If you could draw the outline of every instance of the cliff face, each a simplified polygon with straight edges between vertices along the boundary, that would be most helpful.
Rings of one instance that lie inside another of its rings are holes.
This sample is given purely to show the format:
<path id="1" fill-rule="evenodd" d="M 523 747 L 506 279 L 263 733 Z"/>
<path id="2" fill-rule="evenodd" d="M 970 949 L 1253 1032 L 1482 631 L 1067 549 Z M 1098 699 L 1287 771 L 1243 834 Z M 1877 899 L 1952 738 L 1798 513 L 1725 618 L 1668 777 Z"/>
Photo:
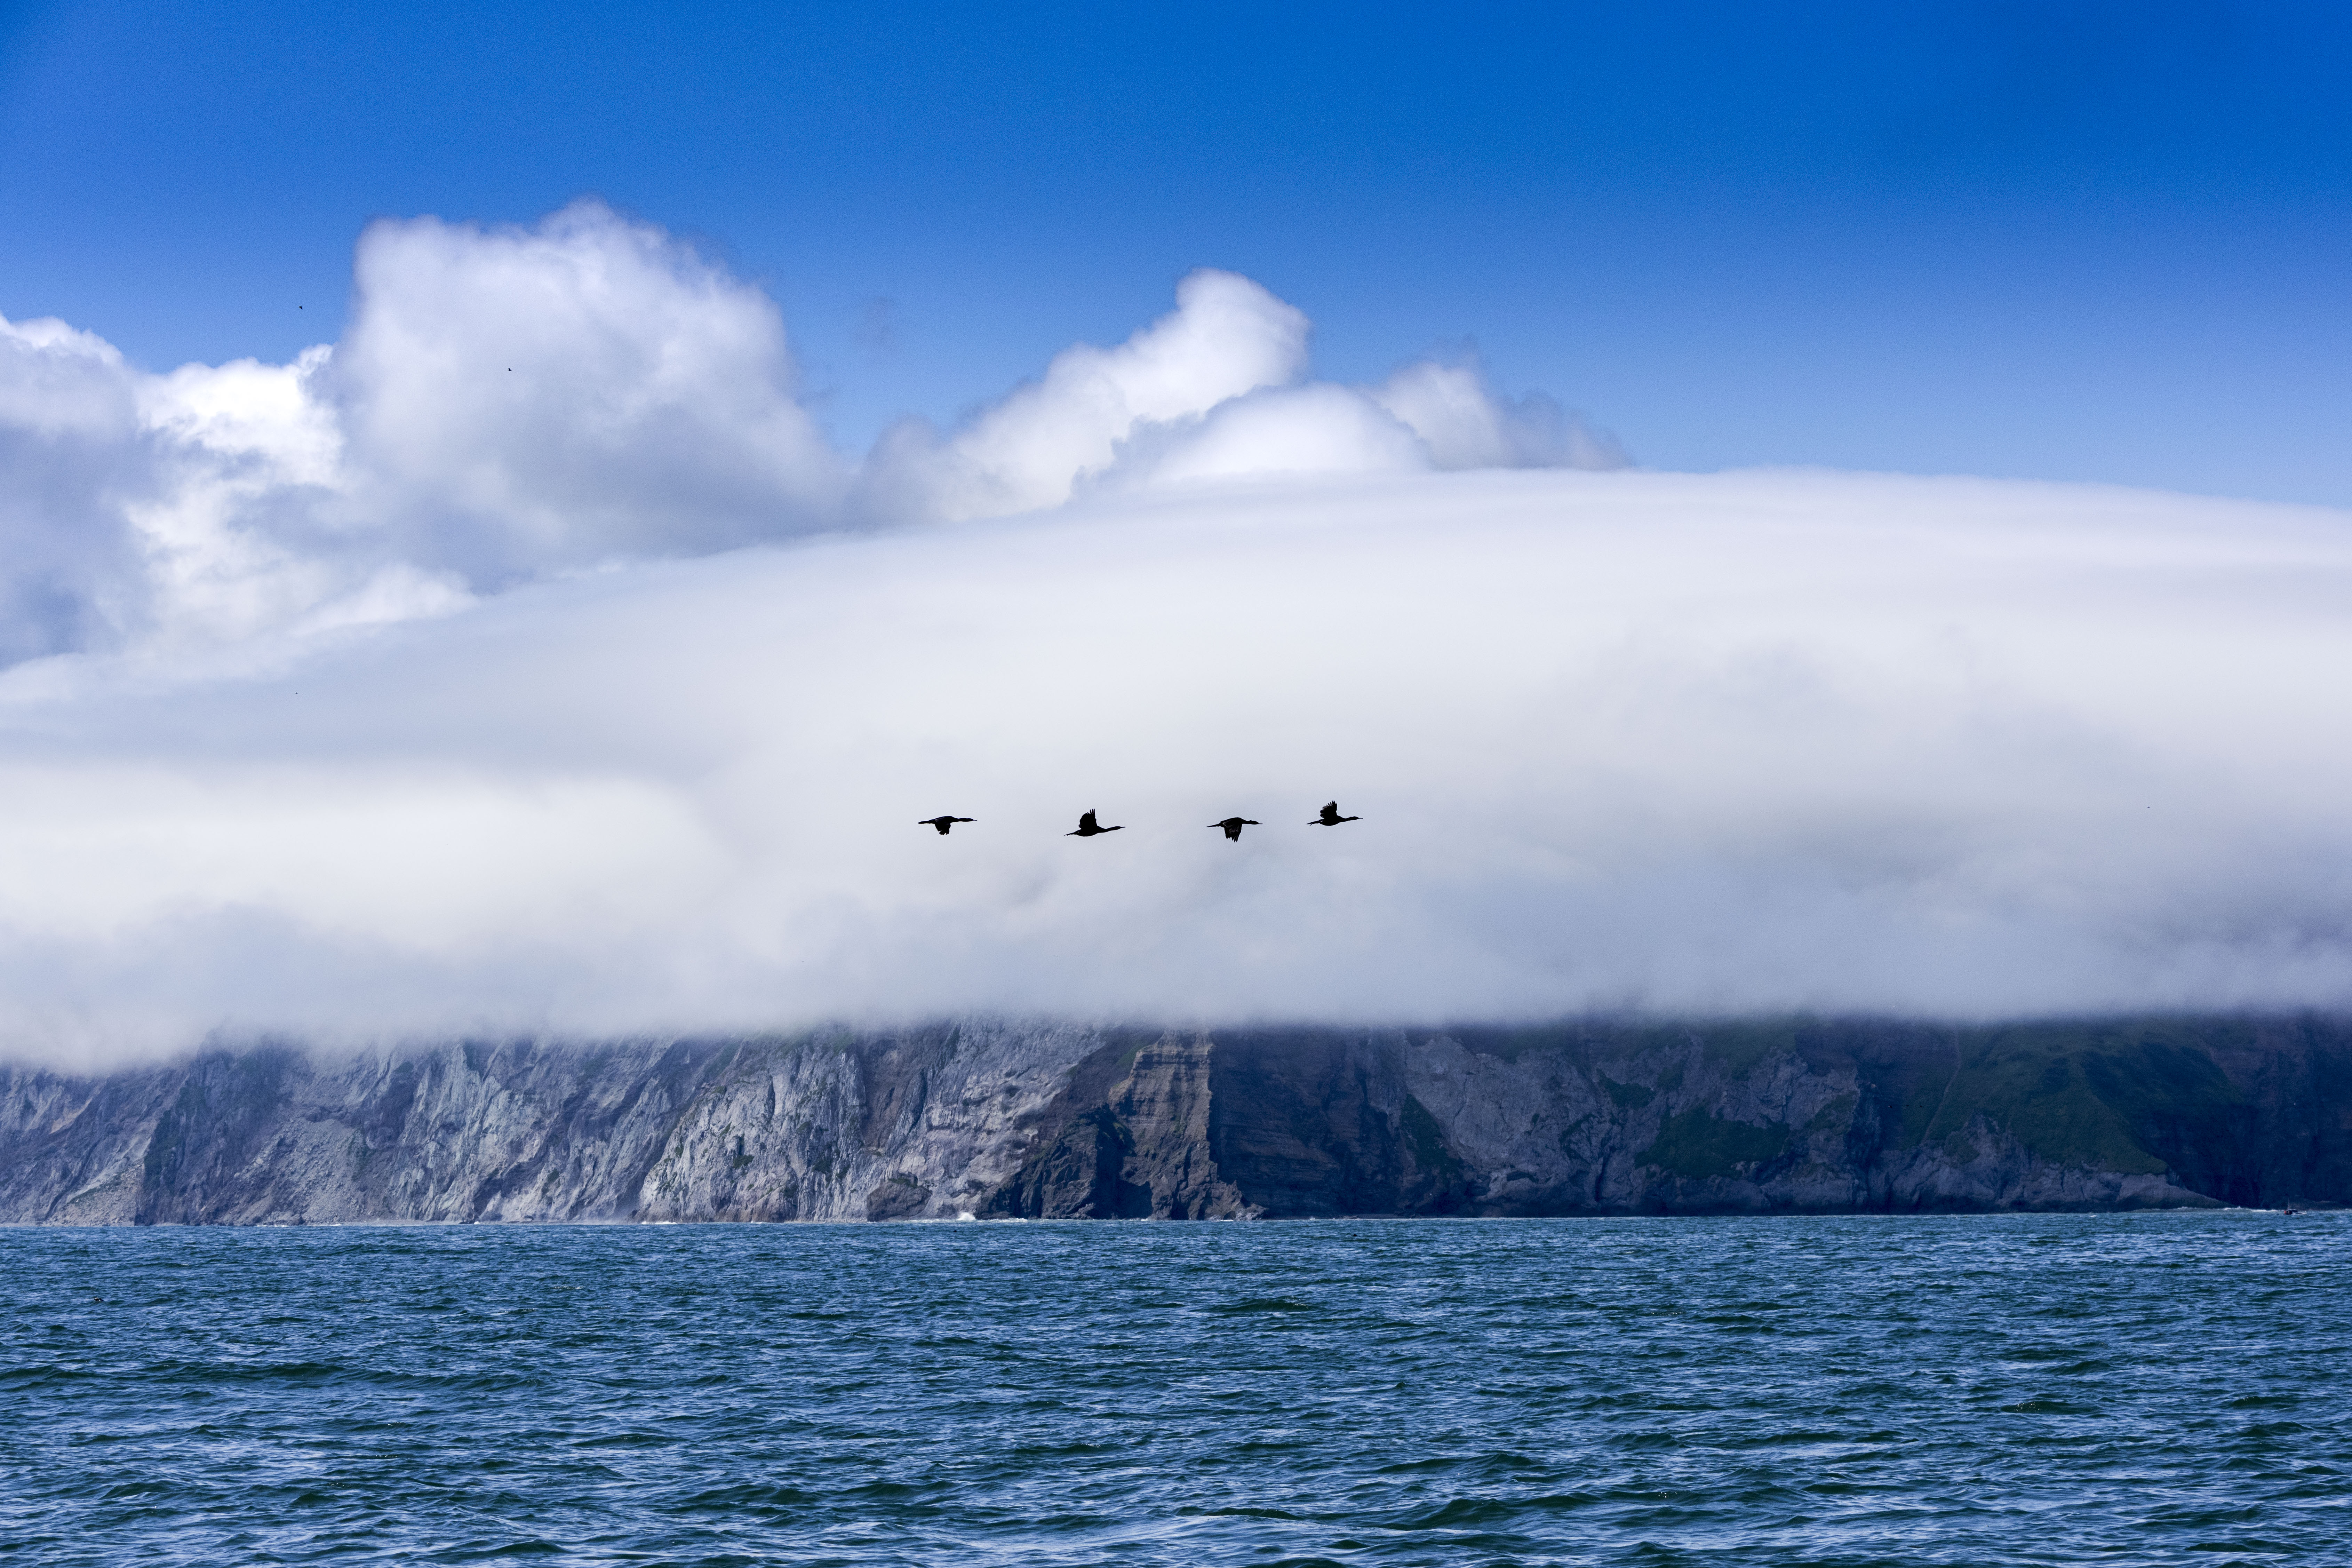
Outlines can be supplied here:
<path id="1" fill-rule="evenodd" d="M 2352 1026 L 2310 1018 L 2127 1021 L 1975 1028 L 1831 1021 L 1391 1031 L 1301 1029 L 1177 1034 L 980 1020 L 884 1033 L 823 1032 L 788 1038 L 602 1044 L 474 1043 L 341 1058 L 261 1047 L 89 1079 L 0 1068 L 0 1222 L 81 1224 L 413 1221 L 899 1219 L 972 1216 L 1207 1218 L 1403 1214 L 1912 1210 L 2352 1203 Z"/>

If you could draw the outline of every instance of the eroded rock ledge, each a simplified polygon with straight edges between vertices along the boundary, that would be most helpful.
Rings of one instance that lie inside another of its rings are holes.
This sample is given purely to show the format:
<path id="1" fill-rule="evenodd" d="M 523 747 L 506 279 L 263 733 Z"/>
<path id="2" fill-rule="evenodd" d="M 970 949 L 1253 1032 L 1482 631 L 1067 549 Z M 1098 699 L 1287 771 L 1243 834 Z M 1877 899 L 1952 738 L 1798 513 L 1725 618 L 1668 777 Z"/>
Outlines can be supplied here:
<path id="1" fill-rule="evenodd" d="M 2352 1200 L 2352 1026 L 2330 1018 L 2131 1019 L 1970 1027 L 1835 1019 L 1676 1024 L 1585 1021 L 1513 1028 L 1154 1030 L 971 1019 L 892 1032 L 822 1031 L 787 1037 L 600 1043 L 476 1042 L 342 1057 L 257 1047 L 93 1078 L 0 1067 L 0 1222 L 46 1224 L 1153 1217 L 1897 1211 L 2345 1203 Z"/>

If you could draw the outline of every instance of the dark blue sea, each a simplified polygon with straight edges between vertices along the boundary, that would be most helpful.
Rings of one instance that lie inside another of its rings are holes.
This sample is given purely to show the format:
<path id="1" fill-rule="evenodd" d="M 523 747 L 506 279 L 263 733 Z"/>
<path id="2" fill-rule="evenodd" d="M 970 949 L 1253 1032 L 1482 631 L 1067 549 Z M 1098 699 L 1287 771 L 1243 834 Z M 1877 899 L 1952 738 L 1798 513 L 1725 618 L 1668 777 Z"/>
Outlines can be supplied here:
<path id="1" fill-rule="evenodd" d="M 2352 1217 L 2238 1214 L 1550 1221 L 0 1231 L 0 1559 L 9 1563 L 905 1564 L 1877 1564 L 2352 1563 Z"/>

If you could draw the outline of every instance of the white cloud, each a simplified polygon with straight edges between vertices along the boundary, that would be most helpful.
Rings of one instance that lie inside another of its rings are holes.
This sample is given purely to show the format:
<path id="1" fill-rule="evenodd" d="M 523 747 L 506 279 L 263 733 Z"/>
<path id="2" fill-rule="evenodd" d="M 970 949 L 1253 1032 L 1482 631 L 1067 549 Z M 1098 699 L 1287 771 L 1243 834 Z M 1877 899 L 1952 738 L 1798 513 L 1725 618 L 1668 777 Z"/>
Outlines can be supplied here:
<path id="1" fill-rule="evenodd" d="M 359 242 L 354 320 L 342 343 L 311 349 L 289 364 L 188 365 L 161 376 L 129 366 L 110 345 L 53 321 L 0 324 L 0 660 L 62 651 L 134 648 L 168 658 L 289 627 L 323 628 L 444 613 L 473 595 L 617 559 L 699 553 L 838 525 L 849 467 L 825 446 L 794 395 L 782 324 L 772 302 L 653 229 L 585 202 L 528 229 L 487 229 L 428 220 L 375 225 Z"/>
<path id="2" fill-rule="evenodd" d="M 1179 284 L 1177 309 L 1112 350 L 1080 344 L 1056 356 L 1041 380 L 1022 386 L 945 437 L 915 420 L 887 435 L 861 477 L 868 516 L 965 519 L 1041 510 L 1083 496 L 1233 478 L 1535 467 L 1607 468 L 1627 466 L 1623 450 L 1539 395 L 1514 403 L 1499 397 L 1475 365 L 1413 363 L 1375 389 L 1306 381 L 1307 319 L 1244 277 L 1202 268 Z"/>
<path id="3" fill-rule="evenodd" d="M 1612 437 L 1593 429 L 1540 394 L 1512 402 L 1499 396 L 1475 365 L 1423 361 L 1402 368 L 1370 395 L 1371 402 L 1420 437 L 1433 468 L 1449 470 L 1496 468 L 1570 468 L 1599 470 L 1628 467 L 1629 458 Z"/>
<path id="4" fill-rule="evenodd" d="M 102 341 L 50 319 L 13 323 L 0 317 L 0 663 L 68 649 L 107 639 L 120 624 L 136 616 L 137 553 L 124 508 L 154 490 L 159 481 L 153 453 L 141 432 L 133 391 L 120 354 Z"/>
<path id="5" fill-rule="evenodd" d="M 361 238 L 356 267 L 358 310 L 329 376 L 350 441 L 355 507 L 371 525 L 394 531 L 404 560 L 453 571 L 478 588 L 617 558 L 703 552 L 833 524 L 846 473 L 796 400 L 783 323 L 772 301 L 655 230 L 583 202 L 529 229 L 484 229 L 428 219 L 378 223 Z"/>
<path id="6" fill-rule="evenodd" d="M 1019 387 L 943 440 L 917 421 L 887 436 L 867 479 L 877 511 L 957 519 L 1041 510 L 1066 502 L 1078 487 L 1114 467 L 1122 446 L 1140 430 L 1197 419 L 1215 407 L 1264 387 L 1288 385 L 1306 369 L 1308 323 L 1304 315 L 1245 277 L 1202 268 L 1179 283 L 1177 309 L 1113 349 L 1079 344 L 1056 355 L 1041 379 Z"/>
<path id="7" fill-rule="evenodd" d="M 1118 467 L 1097 482 L 1105 489 L 1128 489 L 1205 480 L 1296 475 L 1401 474 L 1426 471 L 1431 466 L 1428 449 L 1415 432 L 1355 389 L 1328 383 L 1262 391 L 1225 401 L 1184 426 L 1156 426 L 1127 442 Z"/>
<path id="8" fill-rule="evenodd" d="M 370 1036 L 467 1028 L 715 1028 L 986 1007 L 1184 1017 L 1436 1017 L 1606 1007 L 1869 1009 L 1977 1015 L 2115 1006 L 2352 1005 L 2352 744 L 2326 721 L 2351 629 L 2352 520 L 2342 513 L 2091 489 L 1791 473 L 1688 477 L 1621 472 L 1622 453 L 1544 397 L 1505 398 L 1470 363 L 1411 363 L 1371 387 L 1310 380 L 1305 316 L 1242 277 L 1193 273 L 1169 314 L 1113 348 L 1081 346 L 951 431 L 907 424 L 856 465 L 817 439 L 772 302 L 656 230 L 585 204 L 525 230 L 390 223 L 362 238 L 352 331 L 293 362 L 144 371 L 62 322 L 0 322 L 0 1045 L 37 1053 L 173 1048 L 218 1028 Z M 1091 844 L 1062 837 L 1088 805 L 1129 830 Z M 1235 810 L 1266 824 L 1231 846 L 1203 825 Z M 1332 795 L 1365 820 L 1336 831 L 1305 825 Z M 947 840 L 913 825 L 942 809 L 980 819 Z"/>
<path id="9" fill-rule="evenodd" d="M 354 537 L 346 524 L 350 479 L 342 427 L 317 389 L 331 360 L 322 346 L 281 367 L 247 360 L 218 367 L 195 365 L 133 382 L 142 428 L 165 479 L 124 512 L 142 558 L 138 583 L 146 607 L 138 644 L 152 657 L 172 657 L 286 627 L 317 629 L 443 613 L 467 600 L 462 580 L 447 571 L 394 558 L 374 529 Z"/>
<path id="10" fill-rule="evenodd" d="M 340 1035 L 547 1027 L 596 1034 L 996 1008 L 1171 1017 L 1441 1018 L 1616 1006 L 1887 1010 L 1979 1016 L 2085 1008 L 2352 1002 L 2352 740 L 2324 721 L 2352 632 L 2352 518 L 2337 512 L 2083 488 L 1811 474 L 1472 473 L 1210 482 L 961 528 L 847 536 L 609 572 L 176 682 L 113 660 L 26 667 L 0 685 L 0 1032 L 20 1049 L 179 1046 L 215 1026 Z M 1093 842 L 1062 837 L 1087 806 L 1128 830 Z M 1330 795 L 1364 820 L 1328 831 L 1306 821 Z M 1234 846 L 1203 825 L 1234 811 L 1263 820 Z M 979 819 L 943 840 L 914 823 L 941 810 Z"/>
<path id="11" fill-rule="evenodd" d="M 951 433 L 908 421 L 858 465 L 829 448 L 801 403 L 783 322 L 772 300 L 654 227 L 584 200 L 530 227 L 488 228 L 427 218 L 373 225 L 357 246 L 354 314 L 345 338 L 277 366 L 248 360 L 152 374 L 127 364 L 110 344 L 57 321 L 0 322 L 0 664 L 47 653 L 129 649 L 167 659 L 289 628 L 319 630 L 444 614 L 482 594 L 617 562 L 697 555 L 829 530 L 981 518 L 1057 506 L 1076 495 L 1252 474 L 1396 472 L 1461 467 L 1608 466 L 1622 458 L 1539 397 L 1508 404 L 1466 366 L 1411 365 L 1374 390 L 1306 382 L 1307 319 L 1246 278 L 1202 269 L 1180 283 L 1176 310 L 1112 349 L 1078 345 Z"/>

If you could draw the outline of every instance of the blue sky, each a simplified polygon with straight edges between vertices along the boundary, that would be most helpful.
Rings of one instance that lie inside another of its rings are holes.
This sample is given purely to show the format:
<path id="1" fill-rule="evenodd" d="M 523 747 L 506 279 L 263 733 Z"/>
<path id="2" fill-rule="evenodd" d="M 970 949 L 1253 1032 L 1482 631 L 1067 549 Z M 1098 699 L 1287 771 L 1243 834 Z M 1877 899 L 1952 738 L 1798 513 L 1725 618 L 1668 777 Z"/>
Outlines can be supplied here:
<path id="1" fill-rule="evenodd" d="M 688 237 L 779 299 L 835 438 L 856 448 L 903 410 L 951 418 L 1079 339 L 1113 342 L 1165 307 L 1175 278 L 1203 263 L 1250 274 L 1313 317 L 1320 374 L 1370 380 L 1407 357 L 1474 341 L 1506 388 L 1546 390 L 1617 433 L 1644 465 L 1692 468 L 1772 463 L 2096 479 L 2352 505 L 2352 13 L 2338 5 L 2084 5 L 1023 7 L 700 5 L 688 8 L 0 4 L 0 314 L 65 317 L 150 365 L 287 354 L 339 331 L 356 233 L 379 215 L 527 222 L 585 192 Z"/>

